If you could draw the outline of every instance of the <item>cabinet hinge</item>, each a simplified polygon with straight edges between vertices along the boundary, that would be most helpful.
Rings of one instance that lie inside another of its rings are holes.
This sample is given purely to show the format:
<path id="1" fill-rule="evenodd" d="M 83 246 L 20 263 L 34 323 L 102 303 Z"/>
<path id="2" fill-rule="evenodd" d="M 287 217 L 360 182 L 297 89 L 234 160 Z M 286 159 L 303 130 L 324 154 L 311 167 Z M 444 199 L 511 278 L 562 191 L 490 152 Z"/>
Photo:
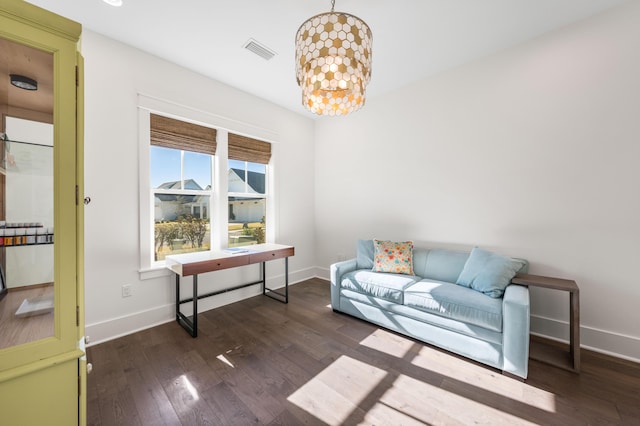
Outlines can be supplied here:
<path id="1" fill-rule="evenodd" d="M 76 306 L 76 326 L 79 327 L 80 316 L 79 307 L 80 306 Z"/>
<path id="2" fill-rule="evenodd" d="M 77 184 L 75 187 L 75 202 L 76 206 L 79 205 L 79 188 Z"/>
<path id="3" fill-rule="evenodd" d="M 79 86 L 79 69 L 77 65 L 76 64 L 75 71 L 75 80 L 76 86 Z"/>

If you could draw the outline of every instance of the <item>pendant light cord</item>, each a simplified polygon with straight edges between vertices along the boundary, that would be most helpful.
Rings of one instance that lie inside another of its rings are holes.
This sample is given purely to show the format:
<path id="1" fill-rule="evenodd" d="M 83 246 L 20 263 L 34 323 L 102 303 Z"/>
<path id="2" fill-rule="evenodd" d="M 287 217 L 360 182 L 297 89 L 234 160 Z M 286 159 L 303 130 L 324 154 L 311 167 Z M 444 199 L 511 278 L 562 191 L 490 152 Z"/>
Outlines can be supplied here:
<path id="1" fill-rule="evenodd" d="M 335 0 L 332 0 L 331 2 L 332 6 L 331 8 L 331 12 L 334 12 L 335 2 Z"/>

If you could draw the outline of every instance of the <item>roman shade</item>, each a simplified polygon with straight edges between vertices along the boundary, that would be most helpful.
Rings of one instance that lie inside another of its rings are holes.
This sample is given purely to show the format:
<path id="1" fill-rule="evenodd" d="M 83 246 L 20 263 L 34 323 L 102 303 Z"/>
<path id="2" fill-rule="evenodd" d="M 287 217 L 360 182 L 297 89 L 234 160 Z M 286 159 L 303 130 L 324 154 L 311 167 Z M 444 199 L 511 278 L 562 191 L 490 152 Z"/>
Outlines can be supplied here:
<path id="1" fill-rule="evenodd" d="M 150 133 L 151 145 L 168 148 L 215 155 L 216 149 L 216 129 L 198 125 L 191 123 L 154 114 L 151 114 Z"/>
<path id="2" fill-rule="evenodd" d="M 271 157 L 271 145 L 270 143 L 231 133 L 228 134 L 228 158 L 230 159 L 263 164 L 268 164 Z"/>

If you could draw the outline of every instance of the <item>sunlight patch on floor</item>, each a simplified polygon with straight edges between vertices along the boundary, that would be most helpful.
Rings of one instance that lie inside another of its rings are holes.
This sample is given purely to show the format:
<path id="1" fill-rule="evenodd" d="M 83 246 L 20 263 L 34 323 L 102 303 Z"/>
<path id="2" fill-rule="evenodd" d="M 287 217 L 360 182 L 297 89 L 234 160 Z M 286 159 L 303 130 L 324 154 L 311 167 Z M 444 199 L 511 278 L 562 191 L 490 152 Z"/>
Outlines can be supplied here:
<path id="1" fill-rule="evenodd" d="M 415 342 L 382 329 L 378 329 L 372 333 L 361 341 L 360 344 L 380 352 L 382 352 L 395 357 L 402 358 L 406 355 L 415 344 Z"/>
<path id="2" fill-rule="evenodd" d="M 462 386 L 472 386 L 551 413 L 556 413 L 556 397 L 553 393 L 528 385 L 513 378 L 502 375 L 500 372 L 478 366 L 468 361 L 426 346 L 421 348 L 418 355 L 410 362 L 414 365 L 434 372 L 451 379 L 449 382 L 454 384 L 458 383 Z"/>
<path id="3" fill-rule="evenodd" d="M 316 418 L 329 425 L 342 425 L 353 411 L 358 408 L 347 399 L 336 393 L 333 388 L 318 380 L 313 379 L 287 398 L 287 400 Z"/>
<path id="4" fill-rule="evenodd" d="M 215 358 L 227 365 L 231 367 L 231 368 L 235 368 L 235 366 L 222 354 L 220 354 Z"/>
<path id="5" fill-rule="evenodd" d="M 376 402 L 374 406 L 367 412 L 362 423 L 369 425 L 391 425 L 414 426 L 425 426 L 425 421 L 413 417 L 404 412 L 403 413 L 404 407 L 396 408 L 380 402 Z M 434 424 L 430 418 L 428 424 Z"/>
<path id="6" fill-rule="evenodd" d="M 190 381 L 187 377 L 187 376 L 183 374 L 183 375 L 180 376 L 181 382 L 182 380 L 182 385 L 187 391 L 190 395 L 194 402 L 199 400 L 199 395 L 197 390 Z"/>
<path id="7" fill-rule="evenodd" d="M 294 404 L 317 418 L 330 425 L 340 425 L 345 423 L 349 417 L 359 410 L 353 401 L 362 401 L 370 395 L 387 375 L 385 371 L 347 356 L 343 355 L 288 397 L 288 401 Z"/>
<path id="8" fill-rule="evenodd" d="M 473 424 L 514 425 L 533 424 L 521 418 L 454 392 L 449 391 L 439 386 L 434 386 L 420 380 L 404 375 L 400 375 L 380 399 L 379 402 L 397 410 L 407 416 L 429 424 Z"/>
<path id="9" fill-rule="evenodd" d="M 472 386 L 447 377 L 431 382 L 401 374 L 396 376 L 381 369 L 345 355 L 343 355 L 288 397 L 288 401 L 320 421 L 328 425 L 357 424 L 400 424 L 404 425 L 437 424 L 447 425 L 462 424 L 522 425 L 531 424 L 527 420 L 517 416 L 517 406 L 512 410 L 501 410 L 501 406 L 493 406 L 496 401 L 495 389 L 488 385 L 480 389 L 477 383 Z M 493 378 L 486 372 L 483 378 L 490 383 L 495 383 Z M 468 372 L 466 377 L 473 377 Z M 478 372 L 479 377 L 484 375 Z"/>

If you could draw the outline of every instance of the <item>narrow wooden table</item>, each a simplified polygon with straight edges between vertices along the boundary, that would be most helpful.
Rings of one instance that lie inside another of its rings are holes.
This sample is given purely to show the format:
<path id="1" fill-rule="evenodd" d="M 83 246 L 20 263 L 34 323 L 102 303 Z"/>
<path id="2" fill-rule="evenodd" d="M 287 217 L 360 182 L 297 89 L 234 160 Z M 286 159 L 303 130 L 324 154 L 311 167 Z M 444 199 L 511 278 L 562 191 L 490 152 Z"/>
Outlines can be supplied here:
<path id="1" fill-rule="evenodd" d="M 575 281 L 571 280 L 528 274 L 518 274 L 510 281 L 514 284 L 529 286 L 534 286 L 570 292 L 570 335 L 569 356 L 563 351 L 555 351 L 551 348 L 547 348 L 537 351 L 531 351 L 531 358 L 551 364 L 579 373 L 580 369 L 580 318 L 579 295 L 579 288 Z"/>
<path id="2" fill-rule="evenodd" d="M 166 256 L 165 261 L 165 266 L 176 274 L 176 320 L 193 338 L 197 337 L 197 301 L 200 299 L 235 290 L 258 284 L 262 284 L 263 295 L 270 297 L 283 303 L 288 303 L 288 258 L 294 255 L 294 246 L 275 244 L 259 244 L 248 246 L 239 247 L 243 252 L 231 253 L 224 251 L 216 251 L 197 252 Z M 260 280 L 200 295 L 198 293 L 198 275 L 204 273 L 248 265 L 262 262 L 262 272 Z M 266 261 L 285 258 L 285 288 L 283 293 L 266 287 Z M 193 276 L 193 297 L 180 300 L 180 279 L 187 276 Z M 192 301 L 193 309 L 192 321 L 179 310 L 181 305 Z"/>

